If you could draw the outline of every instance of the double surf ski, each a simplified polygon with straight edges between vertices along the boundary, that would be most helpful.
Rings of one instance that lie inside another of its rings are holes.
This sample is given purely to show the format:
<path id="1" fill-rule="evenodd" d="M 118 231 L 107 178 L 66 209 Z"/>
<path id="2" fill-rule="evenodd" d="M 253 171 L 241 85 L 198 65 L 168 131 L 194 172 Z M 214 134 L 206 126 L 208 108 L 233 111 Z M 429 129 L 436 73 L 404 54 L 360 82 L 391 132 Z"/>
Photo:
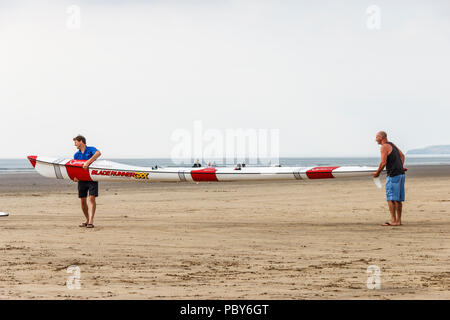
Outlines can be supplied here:
<path id="1" fill-rule="evenodd" d="M 166 167 L 158 168 L 134 166 L 119 163 L 105 160 L 96 160 L 86 169 L 82 168 L 86 160 L 80 160 L 34 156 L 28 156 L 29 160 L 38 173 L 46 177 L 60 179 L 86 181 L 132 181 L 155 182 L 175 182 L 186 181 L 190 182 L 213 181 L 219 182 L 224 181 L 249 181 L 272 180 L 328 179 L 350 177 L 371 177 L 371 173 L 376 172 L 377 167 L 355 166 L 292 167 L 211 167 L 199 168 L 177 167 Z"/>

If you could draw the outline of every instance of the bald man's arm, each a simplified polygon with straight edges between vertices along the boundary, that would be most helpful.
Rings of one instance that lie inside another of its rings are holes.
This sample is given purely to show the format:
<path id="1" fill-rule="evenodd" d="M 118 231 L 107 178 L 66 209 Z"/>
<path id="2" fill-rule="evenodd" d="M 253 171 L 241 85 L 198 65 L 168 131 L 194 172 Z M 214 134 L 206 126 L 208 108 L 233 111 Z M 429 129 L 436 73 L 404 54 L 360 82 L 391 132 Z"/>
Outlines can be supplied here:
<path id="1" fill-rule="evenodd" d="M 404 166 L 405 158 L 405 156 L 399 148 L 397 148 L 399 151 L 402 163 L 402 166 Z"/>
<path id="2" fill-rule="evenodd" d="M 381 156 L 381 160 L 378 169 L 374 174 L 373 172 L 373 177 L 378 177 L 385 167 L 387 162 L 387 159 L 389 151 L 389 145 L 387 144 L 385 144 L 381 146 L 380 150 Z"/>

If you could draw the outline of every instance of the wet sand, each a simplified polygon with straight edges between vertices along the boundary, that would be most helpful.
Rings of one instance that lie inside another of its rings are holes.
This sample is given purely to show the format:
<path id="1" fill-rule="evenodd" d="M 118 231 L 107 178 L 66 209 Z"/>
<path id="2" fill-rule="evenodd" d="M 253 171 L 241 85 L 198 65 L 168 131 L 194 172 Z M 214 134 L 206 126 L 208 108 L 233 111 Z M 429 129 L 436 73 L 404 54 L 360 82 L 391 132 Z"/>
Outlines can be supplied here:
<path id="1" fill-rule="evenodd" d="M 75 183 L 43 178 L 34 173 L 24 174 L 0 174 L 0 211 L 10 212 L 10 217 L 0 217 L 0 299 L 291 299 L 450 299 L 450 166 L 417 166 L 408 168 L 403 227 L 380 227 L 389 218 L 383 190 L 376 188 L 370 179 L 300 181 L 260 183 L 168 183 L 164 184 L 102 183 L 94 229 L 79 228 L 82 217 Z M 67 267 L 77 265 L 81 273 L 81 288 L 72 290 L 66 287 Z M 381 271 L 381 289 L 367 289 L 367 267 L 377 265 Z"/>

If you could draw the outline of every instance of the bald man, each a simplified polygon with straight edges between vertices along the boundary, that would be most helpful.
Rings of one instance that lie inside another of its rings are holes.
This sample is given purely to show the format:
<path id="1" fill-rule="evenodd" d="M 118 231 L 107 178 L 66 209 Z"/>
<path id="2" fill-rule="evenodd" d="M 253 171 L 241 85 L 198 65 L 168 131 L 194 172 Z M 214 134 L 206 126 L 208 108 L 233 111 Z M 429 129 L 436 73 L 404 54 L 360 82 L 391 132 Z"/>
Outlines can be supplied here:
<path id="1" fill-rule="evenodd" d="M 390 221 L 381 225 L 384 226 L 397 226 L 401 225 L 402 204 L 405 200 L 405 188 L 404 190 L 405 180 L 404 166 L 405 156 L 394 143 L 388 141 L 386 132 L 381 131 L 376 134 L 376 142 L 380 145 L 381 159 L 377 172 L 373 173 L 373 177 L 378 177 L 386 166 L 387 177 L 386 182 L 386 198 L 390 213 Z"/>

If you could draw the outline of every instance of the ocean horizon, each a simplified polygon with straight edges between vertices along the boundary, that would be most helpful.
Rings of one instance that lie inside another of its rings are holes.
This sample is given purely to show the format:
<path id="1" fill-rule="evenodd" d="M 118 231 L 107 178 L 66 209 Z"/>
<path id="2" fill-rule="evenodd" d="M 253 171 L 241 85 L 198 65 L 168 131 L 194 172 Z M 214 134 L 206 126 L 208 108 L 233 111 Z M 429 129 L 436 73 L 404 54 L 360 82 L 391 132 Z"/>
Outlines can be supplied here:
<path id="1" fill-rule="evenodd" d="M 280 157 L 277 161 L 263 160 L 258 162 L 252 161 L 244 161 L 249 166 L 273 166 L 273 165 L 306 167 L 311 166 L 378 166 L 380 159 L 379 157 Z M 160 167 L 171 167 L 175 166 L 182 167 L 190 167 L 194 163 L 195 159 L 189 160 L 173 160 L 170 158 L 101 158 L 104 159 L 130 165 L 143 166 L 151 167 L 157 165 Z M 412 156 L 406 155 L 405 166 L 412 165 L 450 165 L 450 155 L 416 155 Z M 27 159 L 16 158 L 14 159 L 0 159 L 0 173 L 19 172 L 33 172 L 33 168 Z M 202 161 L 203 166 L 210 162 L 218 166 L 233 166 L 233 163 L 228 163 L 215 159 L 216 160 Z"/>

